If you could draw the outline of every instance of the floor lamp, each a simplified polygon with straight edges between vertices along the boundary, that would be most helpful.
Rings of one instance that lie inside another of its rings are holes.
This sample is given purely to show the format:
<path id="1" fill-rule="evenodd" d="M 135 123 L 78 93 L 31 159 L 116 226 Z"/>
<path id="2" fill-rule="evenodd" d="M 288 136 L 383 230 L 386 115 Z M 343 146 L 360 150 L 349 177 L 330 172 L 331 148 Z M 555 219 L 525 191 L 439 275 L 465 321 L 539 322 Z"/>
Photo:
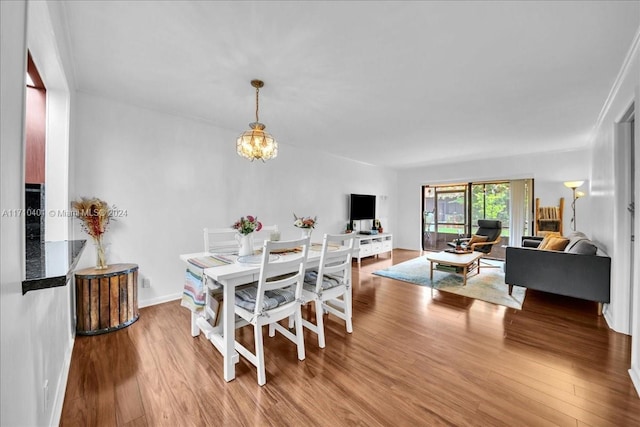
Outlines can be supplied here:
<path id="1" fill-rule="evenodd" d="M 584 192 L 576 191 L 582 184 L 583 186 L 584 181 L 568 181 L 563 184 L 572 190 L 573 197 L 571 206 L 572 210 L 571 227 L 572 231 L 576 231 L 576 219 L 575 204 L 576 200 L 584 195 Z"/>

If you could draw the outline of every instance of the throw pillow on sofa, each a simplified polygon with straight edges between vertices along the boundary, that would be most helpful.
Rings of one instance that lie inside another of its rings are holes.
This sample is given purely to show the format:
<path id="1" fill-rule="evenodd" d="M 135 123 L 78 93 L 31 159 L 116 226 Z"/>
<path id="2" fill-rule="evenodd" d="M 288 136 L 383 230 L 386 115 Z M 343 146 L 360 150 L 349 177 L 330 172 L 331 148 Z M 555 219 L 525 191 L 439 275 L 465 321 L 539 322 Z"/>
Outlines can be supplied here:
<path id="1" fill-rule="evenodd" d="M 566 252 L 574 254 L 589 255 L 595 255 L 597 251 L 597 246 L 591 241 L 587 239 L 582 239 L 577 242 Z"/>
<path id="2" fill-rule="evenodd" d="M 547 246 L 550 240 L 555 237 L 561 237 L 560 233 L 558 232 L 548 232 L 540 243 L 538 247 L 538 249 L 546 249 Z"/>
<path id="3" fill-rule="evenodd" d="M 584 240 L 588 240 L 588 237 L 583 233 L 578 231 L 574 231 L 568 236 L 569 238 L 569 242 L 567 246 L 565 248 L 565 252 L 570 252 L 571 250 L 579 241 Z"/>
<path id="4" fill-rule="evenodd" d="M 568 244 L 569 243 L 569 239 L 564 237 L 552 237 L 547 244 L 543 249 L 545 250 L 558 251 L 563 251 Z"/>

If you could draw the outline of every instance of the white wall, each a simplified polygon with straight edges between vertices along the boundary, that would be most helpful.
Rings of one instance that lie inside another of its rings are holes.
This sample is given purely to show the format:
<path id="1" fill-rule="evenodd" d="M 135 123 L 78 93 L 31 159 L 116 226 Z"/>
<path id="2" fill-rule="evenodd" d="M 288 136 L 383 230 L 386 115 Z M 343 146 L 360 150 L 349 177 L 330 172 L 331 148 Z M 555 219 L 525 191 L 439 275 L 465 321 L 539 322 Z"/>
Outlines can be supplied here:
<path id="1" fill-rule="evenodd" d="M 21 283 L 24 278 L 24 217 L 2 216 L 1 286 L 1 388 L 0 425 L 54 425 L 59 417 L 72 348 L 72 330 L 69 286 L 30 292 L 22 296 Z M 2 164 L 1 205 L 3 211 L 24 208 L 24 162 L 23 155 L 24 139 L 23 128 L 27 38 L 34 50 L 44 46 L 49 57 L 39 59 L 38 66 L 44 78 L 62 65 L 58 62 L 54 25 L 50 20 L 47 4 L 40 2 L 1 2 L 1 83 L 2 87 L 1 100 Z"/>
<path id="2" fill-rule="evenodd" d="M 640 390 L 640 314 L 637 310 L 640 306 L 640 238 L 640 218 L 637 207 L 640 200 L 640 145 L 638 138 L 640 127 L 638 116 L 640 109 L 640 29 L 600 116 L 593 141 L 593 157 L 591 178 L 594 189 L 594 196 L 589 201 L 589 207 L 597 219 L 598 227 L 594 227 L 593 236 L 609 247 L 612 258 L 612 279 L 611 302 L 605 311 L 605 315 L 610 326 L 617 331 L 633 335 L 631 360 L 632 366 L 631 372 L 636 388 Z M 631 267 L 629 237 L 631 233 L 630 217 L 627 207 L 629 203 L 630 183 L 627 172 L 629 167 L 628 150 L 621 138 L 622 134 L 618 125 L 624 115 L 635 102 L 635 201 L 636 209 L 634 254 L 635 285 L 632 293 L 630 272 Z M 636 310 L 631 314 L 633 302 Z"/>
<path id="3" fill-rule="evenodd" d="M 583 179 L 589 176 L 589 165 L 590 153 L 588 148 L 569 151 L 560 151 L 530 155 L 500 157 L 498 152 L 492 161 L 464 162 L 453 162 L 449 164 L 432 165 L 400 171 L 398 177 L 398 204 L 396 224 L 403 224 L 396 232 L 394 238 L 396 247 L 417 250 L 421 249 L 422 243 L 422 204 L 422 186 L 429 184 L 459 183 L 530 178 L 534 178 L 534 197 L 540 197 L 542 205 L 557 205 L 561 197 L 565 197 L 565 209 L 564 222 L 567 233 L 571 216 L 570 205 L 572 198 L 572 192 L 563 185 L 563 181 Z M 590 214 L 580 198 L 576 204 L 576 213 L 578 229 L 588 234 L 591 232 Z"/>
<path id="4" fill-rule="evenodd" d="M 113 222 L 105 237 L 110 246 L 109 263 L 128 262 L 139 264 L 140 283 L 144 277 L 150 278 L 152 287 L 139 289 L 139 305 L 143 306 L 181 297 L 184 266 L 178 258 L 179 254 L 202 251 L 202 228 L 229 226 L 242 215 L 255 215 L 265 224 L 279 224 L 283 239 L 299 237 L 300 231 L 293 226 L 293 214 L 319 217 L 315 234 L 343 232 L 348 218 L 348 195 L 353 192 L 388 196 L 379 206 L 385 231 L 394 232 L 397 172 L 341 159 L 318 152 L 306 152 L 281 143 L 278 157 L 265 163 L 248 161 L 235 154 L 235 139 L 244 129 L 223 130 L 209 124 L 128 105 L 92 95 L 77 93 L 73 170 L 75 189 L 72 198 L 97 196 L 127 213 Z M 83 255 L 79 267 L 93 265 L 95 254 L 91 246 Z M 76 223 L 73 228 L 75 238 L 87 238 Z"/>

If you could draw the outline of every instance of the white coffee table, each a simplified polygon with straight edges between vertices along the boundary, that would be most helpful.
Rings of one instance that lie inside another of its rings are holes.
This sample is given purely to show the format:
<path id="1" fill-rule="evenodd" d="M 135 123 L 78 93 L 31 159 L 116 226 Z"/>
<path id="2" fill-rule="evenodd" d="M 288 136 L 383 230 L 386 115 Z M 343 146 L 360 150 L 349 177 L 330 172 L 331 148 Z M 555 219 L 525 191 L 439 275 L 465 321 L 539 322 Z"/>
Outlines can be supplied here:
<path id="1" fill-rule="evenodd" d="M 465 286 L 469 275 L 474 272 L 480 273 L 480 264 L 479 260 L 482 256 L 482 252 L 455 253 L 444 251 L 433 254 L 427 255 L 427 260 L 430 261 L 430 280 L 433 281 L 433 270 L 439 265 L 452 268 L 452 271 L 444 271 L 454 274 L 460 274 L 463 278 L 463 286 Z M 461 272 L 456 271 L 457 268 L 462 268 Z"/>

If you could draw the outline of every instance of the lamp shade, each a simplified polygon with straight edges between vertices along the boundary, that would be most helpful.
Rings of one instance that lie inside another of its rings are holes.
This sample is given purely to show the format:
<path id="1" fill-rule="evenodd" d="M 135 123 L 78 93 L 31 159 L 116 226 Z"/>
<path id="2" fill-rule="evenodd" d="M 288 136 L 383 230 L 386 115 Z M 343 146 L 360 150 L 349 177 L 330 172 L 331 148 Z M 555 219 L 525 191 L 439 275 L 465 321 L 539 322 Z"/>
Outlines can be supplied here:
<path id="1" fill-rule="evenodd" d="M 576 181 L 568 181 L 564 182 L 564 185 L 569 188 L 571 189 L 575 189 L 583 185 L 584 181 L 583 180 L 580 180 Z"/>

